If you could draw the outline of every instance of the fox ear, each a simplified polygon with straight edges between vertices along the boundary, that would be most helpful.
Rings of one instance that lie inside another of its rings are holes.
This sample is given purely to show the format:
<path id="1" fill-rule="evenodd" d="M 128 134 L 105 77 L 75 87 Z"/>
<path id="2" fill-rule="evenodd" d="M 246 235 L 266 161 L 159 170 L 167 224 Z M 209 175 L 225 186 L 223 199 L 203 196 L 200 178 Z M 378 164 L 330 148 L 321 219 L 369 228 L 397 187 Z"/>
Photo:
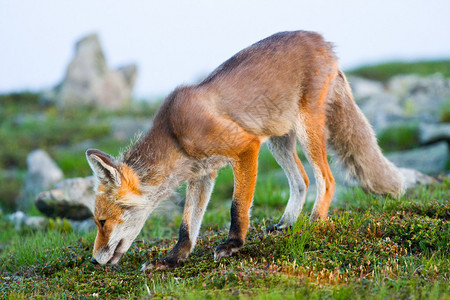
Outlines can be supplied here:
<path id="1" fill-rule="evenodd" d="M 121 182 L 121 177 L 116 165 L 114 158 L 107 154 L 95 149 L 90 149 L 86 151 L 86 156 L 89 164 L 91 168 L 96 176 L 102 183 L 109 184 L 114 184 L 117 186 L 119 186 Z"/>

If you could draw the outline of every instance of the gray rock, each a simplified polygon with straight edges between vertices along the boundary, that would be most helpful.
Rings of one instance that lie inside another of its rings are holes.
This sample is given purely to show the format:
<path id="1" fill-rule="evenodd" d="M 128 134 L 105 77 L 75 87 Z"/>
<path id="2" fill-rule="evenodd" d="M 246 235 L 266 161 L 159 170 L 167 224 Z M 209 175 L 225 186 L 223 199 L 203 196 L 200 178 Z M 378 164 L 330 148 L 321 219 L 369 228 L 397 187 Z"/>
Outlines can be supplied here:
<path id="1" fill-rule="evenodd" d="M 445 141 L 450 142 L 450 123 L 445 123 L 431 124 L 421 123 L 419 127 L 419 136 L 420 142 L 425 144 L 428 143 L 433 143 L 439 141 Z"/>
<path id="2" fill-rule="evenodd" d="M 94 184 L 94 177 L 81 178 L 74 178 L 65 180 L 57 184 L 54 189 L 40 193 L 37 197 L 35 203 L 37 208 L 48 217 L 55 217 L 66 218 L 74 220 L 83 220 L 91 217 L 94 210 L 95 201 Z"/>
<path id="3" fill-rule="evenodd" d="M 42 229 L 46 227 L 48 223 L 48 219 L 44 217 L 32 216 L 28 216 L 24 213 L 21 211 L 16 211 L 15 213 L 11 214 L 7 217 L 7 219 L 10 223 L 14 224 L 16 230 L 18 231 L 26 227 L 31 229 L 38 230 Z"/>
<path id="4" fill-rule="evenodd" d="M 408 189 L 414 188 L 420 185 L 429 185 L 435 183 L 436 181 L 434 178 L 424 174 L 418 171 L 413 169 L 403 168 L 399 168 L 400 171 L 404 178 L 405 188 Z"/>
<path id="5" fill-rule="evenodd" d="M 394 122 L 399 122 L 404 120 L 403 110 L 399 103 L 398 98 L 390 94 L 386 93 L 380 93 L 382 94 L 373 95 L 366 100 L 360 107 L 366 117 L 377 132 L 381 131 L 389 126 Z"/>
<path id="6" fill-rule="evenodd" d="M 370 80 L 361 77 L 349 76 L 348 80 L 351 86 L 354 97 L 358 104 L 363 103 L 366 99 L 371 98 L 384 92 L 384 87 L 382 83 L 378 81 Z"/>
<path id="7" fill-rule="evenodd" d="M 449 99 L 450 95 L 450 79 L 445 77 L 438 73 L 427 77 L 423 77 L 416 75 L 404 75 L 396 76 L 388 82 L 388 92 L 399 98 L 400 104 L 402 105 L 405 118 L 406 117 L 414 117 L 420 121 L 429 122 L 437 122 L 439 119 L 439 113 L 443 103 Z"/>
<path id="8" fill-rule="evenodd" d="M 44 217 L 36 216 L 32 216 L 25 218 L 23 225 L 24 226 L 35 230 L 39 230 L 43 229 L 47 226 L 48 222 L 48 219 Z"/>
<path id="9" fill-rule="evenodd" d="M 414 169 L 426 174 L 437 174 L 445 170 L 446 163 L 448 156 L 448 146 L 446 142 L 440 142 L 440 143 L 412 150 L 398 152 L 387 154 L 386 157 L 396 165 L 400 167 L 409 168 Z"/>
<path id="10" fill-rule="evenodd" d="M 27 168 L 28 168 L 23 189 L 19 197 L 18 208 L 22 210 L 28 210 L 35 196 L 42 191 L 50 188 L 63 178 L 63 173 L 61 170 L 45 151 L 38 149 L 30 153 L 27 158 Z"/>
<path id="11" fill-rule="evenodd" d="M 26 217 L 25 213 L 24 213 L 21 211 L 16 211 L 16 212 L 9 215 L 6 219 L 15 226 L 16 230 L 20 230 L 22 227 L 22 225 Z"/>
<path id="12" fill-rule="evenodd" d="M 131 100 L 132 92 L 137 75 L 137 68 L 135 65 L 125 66 L 117 70 L 112 70 L 108 67 L 97 35 L 93 34 L 80 40 L 76 45 L 75 56 L 69 65 L 63 82 L 56 87 L 55 92 L 56 103 L 60 107 L 65 107 L 75 105 L 88 105 L 102 108 L 103 109 L 118 109 L 122 107 Z M 51 93 L 46 93 L 47 97 L 51 97 Z"/>

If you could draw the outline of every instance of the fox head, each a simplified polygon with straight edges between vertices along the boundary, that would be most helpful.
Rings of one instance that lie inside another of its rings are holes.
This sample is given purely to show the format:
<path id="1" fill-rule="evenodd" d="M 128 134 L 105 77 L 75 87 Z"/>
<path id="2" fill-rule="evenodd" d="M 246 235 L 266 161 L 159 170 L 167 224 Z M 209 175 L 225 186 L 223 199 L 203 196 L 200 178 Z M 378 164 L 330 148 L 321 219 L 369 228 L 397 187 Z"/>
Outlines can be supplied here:
<path id="1" fill-rule="evenodd" d="M 109 155 L 98 150 L 89 149 L 86 152 L 87 159 L 93 171 L 97 181 L 96 190 L 96 196 L 94 214 L 94 220 L 97 226 L 97 235 L 95 241 L 91 263 L 108 264 L 116 264 L 128 249 L 142 228 L 151 210 L 147 205 L 148 202 L 142 193 L 139 178 L 135 172 L 125 164 L 116 162 L 114 158 Z"/>

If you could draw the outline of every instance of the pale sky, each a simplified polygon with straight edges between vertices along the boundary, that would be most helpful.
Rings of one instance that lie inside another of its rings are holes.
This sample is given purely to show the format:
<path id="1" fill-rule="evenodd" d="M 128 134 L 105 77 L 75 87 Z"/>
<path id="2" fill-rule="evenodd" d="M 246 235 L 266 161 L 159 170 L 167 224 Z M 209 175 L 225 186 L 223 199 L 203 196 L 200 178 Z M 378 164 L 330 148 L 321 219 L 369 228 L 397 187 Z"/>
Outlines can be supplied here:
<path id="1" fill-rule="evenodd" d="M 165 95 L 178 85 L 192 83 L 208 73 L 239 50 L 263 38 L 280 31 L 304 29 L 319 32 L 335 44 L 341 67 L 346 69 L 364 64 L 396 59 L 406 60 L 450 58 L 450 0 L 382 0 L 374 1 L 352 0 L 268 1 L 264 0 L 240 1 L 236 0 L 222 1 L 205 0 L 177 1 L 130 0 L 126 1 L 92 0 L 63 1 L 58 0 L 0 0 L 0 93 L 24 90 L 37 91 L 54 86 L 63 78 L 66 67 L 73 55 L 74 43 L 83 36 L 95 32 L 99 35 L 109 66 L 115 68 L 131 62 L 138 64 L 139 72 L 134 95 L 139 98 Z"/>

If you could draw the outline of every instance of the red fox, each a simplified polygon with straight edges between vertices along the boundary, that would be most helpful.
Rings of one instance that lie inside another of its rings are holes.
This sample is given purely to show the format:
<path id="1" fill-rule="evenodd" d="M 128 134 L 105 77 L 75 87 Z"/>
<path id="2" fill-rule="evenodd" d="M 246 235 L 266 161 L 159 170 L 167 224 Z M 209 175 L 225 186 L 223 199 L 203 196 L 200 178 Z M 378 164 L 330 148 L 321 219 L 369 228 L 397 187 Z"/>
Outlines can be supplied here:
<path id="1" fill-rule="evenodd" d="M 309 180 L 295 150 L 298 141 L 314 171 L 317 188 L 317 194 L 311 217 L 325 220 L 335 187 L 335 182 L 327 161 L 326 142 L 330 145 L 350 172 L 365 190 L 375 193 L 396 196 L 403 194 L 403 179 L 397 168 L 382 155 L 371 126 L 355 103 L 345 75 L 339 70 L 332 46 L 317 33 L 304 31 L 278 33 L 260 41 L 241 51 L 222 64 L 198 85 L 178 87 L 170 94 L 160 107 L 154 119 L 154 124 L 147 134 L 116 159 L 98 150 L 86 150 L 87 159 L 97 178 L 97 194 L 94 217 L 97 227 L 92 263 L 116 264 L 127 250 L 142 228 L 148 216 L 161 201 L 183 182 L 187 182 L 185 206 L 177 243 L 161 263 L 172 268 L 185 261 L 195 245 L 204 213 L 213 189 L 216 171 L 228 164 L 232 166 L 234 174 L 234 189 L 231 208 L 231 224 L 227 240 L 214 250 L 215 260 L 231 255 L 243 247 L 249 224 L 249 211 L 252 203 L 257 173 L 258 152 L 262 143 L 267 142 L 270 150 L 288 178 L 290 194 L 286 209 L 279 222 L 273 229 L 278 230 L 295 223 L 304 203 Z M 150 267 L 152 263 L 145 263 L 143 269 Z"/>

